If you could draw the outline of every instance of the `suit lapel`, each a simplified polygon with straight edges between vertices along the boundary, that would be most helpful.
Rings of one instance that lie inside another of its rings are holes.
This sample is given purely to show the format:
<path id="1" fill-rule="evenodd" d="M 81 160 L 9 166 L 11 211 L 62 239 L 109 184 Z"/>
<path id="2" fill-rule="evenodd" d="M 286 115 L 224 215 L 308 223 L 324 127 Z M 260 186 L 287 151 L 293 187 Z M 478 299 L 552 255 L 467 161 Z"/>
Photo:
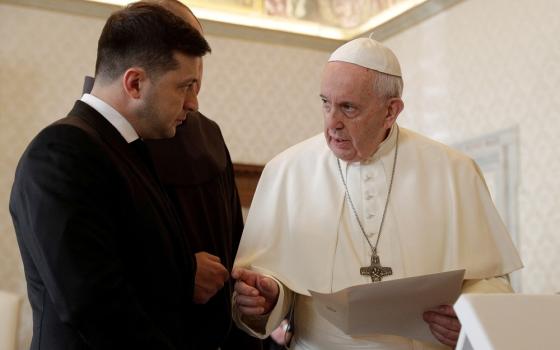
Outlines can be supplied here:
<path id="1" fill-rule="evenodd" d="M 165 192 L 160 182 L 148 168 L 147 164 L 142 160 L 140 155 L 126 141 L 118 131 L 103 116 L 90 106 L 81 101 L 76 101 L 76 103 L 66 118 L 60 122 L 75 125 L 81 128 L 100 141 L 104 147 L 108 147 L 110 152 L 116 157 L 118 162 L 125 164 L 132 174 L 126 174 L 126 176 L 135 176 L 140 179 L 152 199 L 152 204 L 158 208 L 162 217 L 169 230 L 182 245 L 189 251 L 188 244 L 184 238 L 182 225 Z"/>

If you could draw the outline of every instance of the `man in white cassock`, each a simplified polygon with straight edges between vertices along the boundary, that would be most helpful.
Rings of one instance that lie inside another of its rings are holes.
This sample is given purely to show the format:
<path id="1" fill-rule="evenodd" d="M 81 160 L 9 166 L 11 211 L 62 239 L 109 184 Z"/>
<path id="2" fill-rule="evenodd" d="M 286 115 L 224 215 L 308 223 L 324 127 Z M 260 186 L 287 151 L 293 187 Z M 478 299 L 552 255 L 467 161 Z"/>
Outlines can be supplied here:
<path id="1" fill-rule="evenodd" d="M 355 337 L 346 334 L 315 312 L 308 290 L 330 293 L 355 285 L 460 269 L 466 269 L 462 292 L 512 292 L 506 274 L 523 267 L 518 254 L 492 202 L 481 172 L 473 160 L 450 148 L 397 125 L 396 120 L 404 106 L 401 96 L 403 84 L 399 62 L 391 50 L 370 38 L 359 38 L 342 45 L 331 56 L 323 72 L 320 95 L 324 113 L 324 132 L 290 148 L 274 158 L 265 167 L 254 197 L 237 255 L 233 276 L 236 280 L 233 315 L 239 327 L 257 337 L 266 337 L 276 328 L 292 307 L 294 311 L 294 333 L 290 349 L 426 349 L 454 347 L 461 327 L 451 305 L 443 305 L 422 314 L 427 326 L 441 344 L 422 342 L 394 335 L 377 334 Z"/>

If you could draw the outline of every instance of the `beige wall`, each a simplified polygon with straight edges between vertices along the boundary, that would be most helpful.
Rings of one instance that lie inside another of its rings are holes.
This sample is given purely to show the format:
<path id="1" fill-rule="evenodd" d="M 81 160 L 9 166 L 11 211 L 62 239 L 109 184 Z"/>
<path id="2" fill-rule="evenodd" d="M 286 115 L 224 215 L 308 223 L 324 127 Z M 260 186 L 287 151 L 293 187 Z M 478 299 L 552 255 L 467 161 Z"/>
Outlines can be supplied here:
<path id="1" fill-rule="evenodd" d="M 560 217 L 560 156 L 556 150 L 560 147 L 560 95 L 556 92 L 560 84 L 560 23 L 557 18 L 560 8 L 560 0 L 466 0 L 429 20 L 386 41 L 401 59 L 405 77 L 405 110 L 400 120 L 402 124 L 447 143 L 453 143 L 512 127 L 519 128 L 520 144 L 520 185 L 518 190 L 519 210 L 519 247 L 525 266 L 521 273 L 521 290 L 530 293 L 547 293 L 560 291 Z"/>
<path id="2" fill-rule="evenodd" d="M 523 292 L 546 293 L 560 290 L 560 236 L 556 231 L 560 224 L 560 158 L 554 150 L 560 146 L 560 117 L 560 96 L 554 89 L 560 85 L 560 42 L 556 38 L 560 25 L 554 14 L 560 13 L 560 2 L 553 0 L 466 0 L 444 12 L 387 40 L 401 60 L 405 77 L 405 110 L 400 123 L 449 144 L 517 125 L 520 131 L 519 246 L 526 267 L 521 275 Z M 0 288 L 25 294 L 25 286 L 20 259 L 7 206 L 15 166 L 20 155 L 30 140 L 41 128 L 65 114 L 81 91 L 82 76 L 93 72 L 97 37 L 104 22 L 102 18 L 80 16 L 0 3 Z M 205 80 L 201 96 L 201 110 L 220 124 L 235 162 L 264 163 L 281 150 L 321 130 L 318 85 L 321 68 L 328 55 L 322 51 L 209 36 L 214 53 L 205 60 Z M 26 304 L 23 315 L 20 348 L 28 348 L 30 333 L 29 308 Z"/>

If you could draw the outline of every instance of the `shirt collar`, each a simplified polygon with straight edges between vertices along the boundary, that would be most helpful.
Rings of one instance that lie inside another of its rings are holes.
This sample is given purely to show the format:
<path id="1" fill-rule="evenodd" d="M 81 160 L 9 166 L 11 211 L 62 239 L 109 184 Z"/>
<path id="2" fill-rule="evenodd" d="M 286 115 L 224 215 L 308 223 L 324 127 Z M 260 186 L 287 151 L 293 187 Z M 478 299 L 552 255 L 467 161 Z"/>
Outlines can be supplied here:
<path id="1" fill-rule="evenodd" d="M 104 101 L 93 95 L 86 93 L 79 99 L 93 108 L 103 116 L 111 125 L 117 129 L 117 130 L 128 143 L 132 142 L 139 138 L 139 136 L 135 130 L 126 118 L 111 106 Z"/>
<path id="2" fill-rule="evenodd" d="M 380 158 L 389 153 L 393 152 L 395 145 L 396 139 L 396 135 L 398 131 L 398 124 L 394 123 L 389 132 L 388 136 L 382 142 L 378 147 L 376 151 L 369 157 L 362 161 L 362 163 L 367 164 Z"/>
<path id="3" fill-rule="evenodd" d="M 398 129 L 398 124 L 394 123 L 389 132 L 389 134 L 381 144 L 379 145 L 377 150 L 372 155 L 365 159 L 360 162 L 348 162 L 343 160 L 339 160 L 341 164 L 343 171 L 347 173 L 349 166 L 364 166 L 372 164 L 380 159 L 385 159 L 387 163 L 386 166 L 392 166 L 393 158 L 387 156 L 391 154 L 394 150 L 396 144 Z"/>

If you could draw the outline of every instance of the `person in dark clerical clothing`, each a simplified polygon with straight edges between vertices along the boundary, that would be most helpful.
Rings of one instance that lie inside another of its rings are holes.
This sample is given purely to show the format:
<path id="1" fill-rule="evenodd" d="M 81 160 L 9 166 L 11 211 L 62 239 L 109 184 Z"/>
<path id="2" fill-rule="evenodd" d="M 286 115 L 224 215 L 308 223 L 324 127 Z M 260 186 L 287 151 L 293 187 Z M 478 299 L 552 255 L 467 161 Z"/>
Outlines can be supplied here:
<path id="1" fill-rule="evenodd" d="M 208 44 L 196 29 L 161 6 L 139 2 L 113 13 L 106 22 L 99 40 L 95 84 L 91 93 L 83 96 L 66 117 L 45 128 L 32 141 L 23 154 L 17 167 L 9 205 L 24 265 L 29 297 L 33 313 L 33 335 L 31 349 L 197 349 L 192 340 L 194 331 L 190 322 L 194 311 L 193 300 L 215 295 L 218 285 L 201 291 L 194 279 L 207 279 L 197 264 L 179 218 L 156 175 L 143 140 L 172 137 L 188 113 L 196 111 L 198 107 L 196 92 L 203 55 L 211 50 Z M 227 277 L 227 271 L 221 278 L 223 283 Z"/>
<path id="2" fill-rule="evenodd" d="M 199 113 L 190 115 L 184 124 L 177 128 L 177 133 L 174 138 L 163 140 L 151 140 L 148 144 L 157 172 L 182 220 L 189 241 L 198 259 L 203 258 L 219 257 L 219 263 L 231 270 L 243 228 L 243 220 L 239 198 L 234 180 L 233 168 L 229 153 L 217 124 Z M 223 349 L 260 349 L 260 342 L 240 331 L 233 323 L 230 315 L 233 280 L 228 280 L 222 289 L 204 304 L 196 305 L 194 312 L 196 322 L 192 325 L 196 330 L 200 349 L 215 349 L 219 346 Z"/>
<path id="3" fill-rule="evenodd" d="M 184 227 L 186 236 L 195 254 L 198 265 L 219 272 L 224 268 L 230 272 L 243 229 L 243 220 L 240 202 L 235 182 L 232 161 L 218 124 L 199 113 L 190 113 L 186 121 L 178 127 L 175 137 L 163 140 L 151 140 L 147 142 L 157 173 L 177 211 Z M 233 290 L 233 280 L 229 279 L 216 294 L 196 303 L 192 316 L 193 341 L 197 349 L 215 349 L 219 347 L 223 350 L 244 350 L 261 349 L 261 341 L 249 336 L 234 325 L 231 318 L 231 298 Z M 182 18 L 202 33 L 202 26 L 187 6 L 175 0 L 153 0 Z M 207 283 L 198 277 L 195 281 L 203 289 Z M 196 88 L 200 90 L 202 78 L 200 76 Z"/>

